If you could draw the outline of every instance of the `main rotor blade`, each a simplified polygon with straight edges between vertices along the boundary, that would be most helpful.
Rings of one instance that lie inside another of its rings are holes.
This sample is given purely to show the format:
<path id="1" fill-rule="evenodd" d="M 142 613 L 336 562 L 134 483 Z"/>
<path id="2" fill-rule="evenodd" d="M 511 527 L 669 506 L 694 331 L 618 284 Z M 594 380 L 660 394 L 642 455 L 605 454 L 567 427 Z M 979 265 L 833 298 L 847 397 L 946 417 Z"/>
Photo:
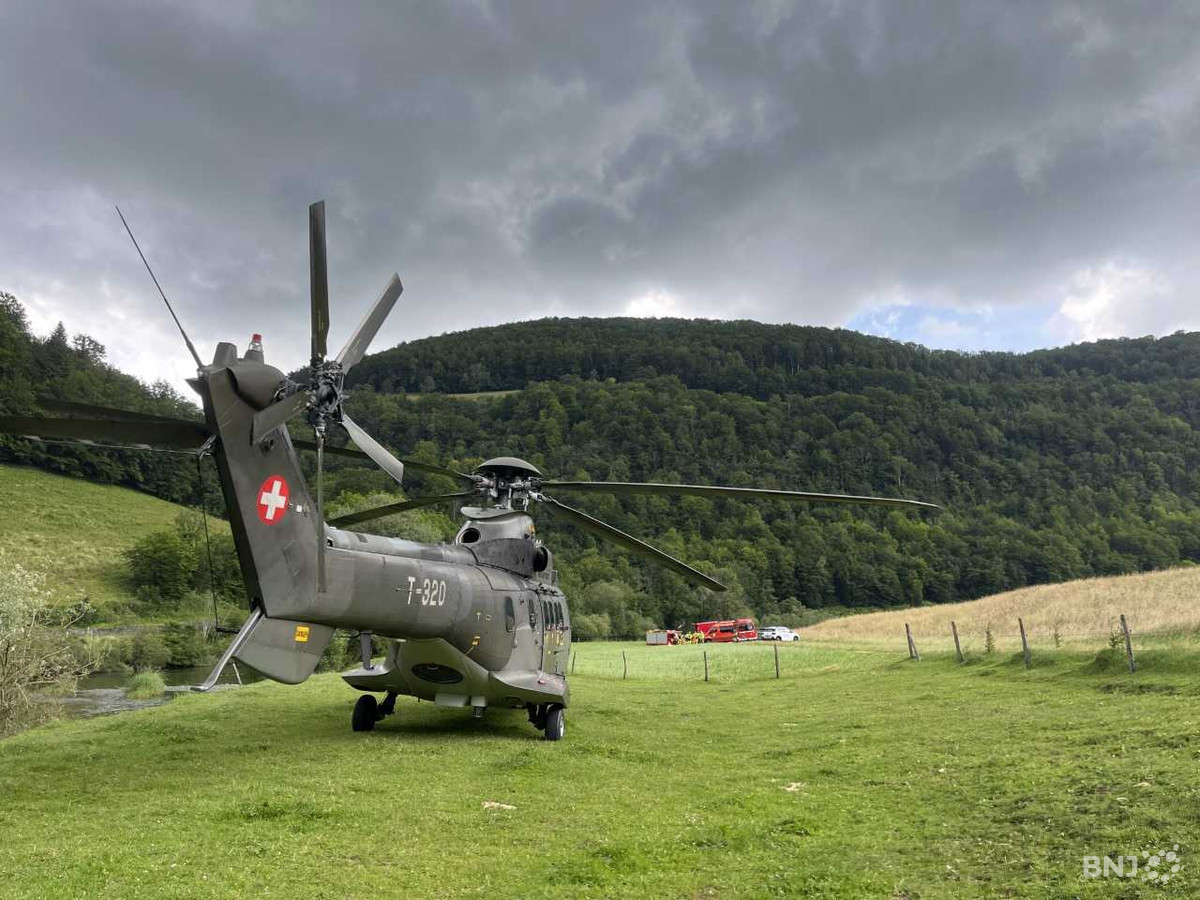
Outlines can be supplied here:
<path id="1" fill-rule="evenodd" d="M 621 494 L 717 496 L 745 499 L 771 499 L 795 502 L 818 502 L 905 507 L 939 511 L 941 507 L 930 503 L 905 499 L 790 491 L 769 489 L 698 485 L 646 483 L 592 482 L 546 481 L 541 485 L 551 490 Z"/>
<path id="2" fill-rule="evenodd" d="M 347 415 L 343 413 L 341 423 L 357 446 L 399 483 L 403 482 L 404 464 L 370 436 Z"/>
<path id="3" fill-rule="evenodd" d="M 141 421 L 87 418 L 55 418 L 6 416 L 0 418 L 0 433 L 45 438 L 62 438 L 87 441 L 107 441 L 185 449 L 198 449 L 212 434 L 204 425 L 184 421 L 156 420 Z"/>
<path id="4" fill-rule="evenodd" d="M 439 503 L 468 498 L 474 496 L 473 492 L 464 492 L 442 495 L 434 495 L 416 498 L 341 516 L 328 521 L 328 525 L 339 528 L 377 519 L 408 510 L 434 505 Z"/>
<path id="5" fill-rule="evenodd" d="M 338 355 L 337 360 L 342 366 L 344 371 L 348 371 L 362 359 L 372 341 L 403 291 L 403 287 L 398 274 L 394 274 L 381 295 L 371 308 Z"/>
<path id="6" fill-rule="evenodd" d="M 309 396 L 307 391 L 299 391 L 261 410 L 254 415 L 252 426 L 252 442 L 256 444 L 272 431 L 285 423 L 304 410 L 307 405 Z"/>
<path id="7" fill-rule="evenodd" d="M 662 551 L 616 528 L 549 497 L 542 495 L 539 502 L 547 505 L 554 511 L 588 531 L 602 538 L 613 542 L 644 558 L 668 568 L 680 575 L 693 584 L 705 587 L 715 591 L 726 591 L 725 586 L 710 577 Z"/>
<path id="8" fill-rule="evenodd" d="M 396 457 L 406 468 L 431 474 L 452 478 L 472 485 L 476 483 L 476 479 L 467 474 L 439 466 L 418 461 L 403 457 Z M 352 448 L 331 446 L 326 444 L 323 451 L 327 455 L 333 455 L 361 460 L 372 460 L 367 454 L 360 450 Z M 292 442 L 295 447 L 306 450 L 314 451 L 318 448 L 316 442 L 293 438 Z"/>
<path id="9" fill-rule="evenodd" d="M 42 398 L 37 401 L 37 405 L 43 409 L 63 414 L 68 416 L 131 422 L 148 422 L 194 424 L 191 420 L 139 412 L 51 398 Z"/>
<path id="10" fill-rule="evenodd" d="M 324 360 L 327 350 L 327 338 L 329 327 L 329 313 L 324 201 L 318 201 L 310 206 L 310 275 L 311 297 L 311 339 L 312 359 L 315 364 Z"/>

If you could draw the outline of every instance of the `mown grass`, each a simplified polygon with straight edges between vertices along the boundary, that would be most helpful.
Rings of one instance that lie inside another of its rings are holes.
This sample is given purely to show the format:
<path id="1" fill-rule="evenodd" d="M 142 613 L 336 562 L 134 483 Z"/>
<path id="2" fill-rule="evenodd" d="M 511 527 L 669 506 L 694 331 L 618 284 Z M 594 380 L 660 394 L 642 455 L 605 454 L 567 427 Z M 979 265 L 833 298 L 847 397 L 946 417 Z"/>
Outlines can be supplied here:
<path id="1" fill-rule="evenodd" d="M 1200 858 L 1194 857 L 1200 814 L 1200 722 L 1197 656 L 1150 650 L 1132 677 L 1118 652 L 1045 654 L 1029 672 L 1009 653 L 959 666 L 943 654 L 913 664 L 893 654 L 781 647 L 781 680 L 758 647 L 721 647 L 710 657 L 726 676 L 708 684 L 692 675 L 692 648 L 580 645 L 565 741 L 541 742 L 519 712 L 491 711 L 484 720 L 408 700 L 372 734 L 353 734 L 347 721 L 354 695 L 334 676 L 319 676 L 297 689 L 266 683 L 104 720 L 58 723 L 0 743 L 0 877 L 7 898 L 58 897 L 612 897 L 1033 898 L 1143 896 L 1141 883 L 1082 878 L 1082 858 L 1180 843 L 1185 869 L 1153 896 L 1192 897 L 1200 890 Z M 604 667 L 624 649 L 631 660 L 628 681 Z M 486 809 L 485 800 L 516 807 Z"/>
<path id="2" fill-rule="evenodd" d="M 27 568 L 47 575 L 47 586 L 57 601 L 72 602 L 84 598 L 103 615 L 105 607 L 129 600 L 129 590 L 123 579 L 122 552 L 150 532 L 172 527 L 181 507 L 125 488 L 103 485 L 23 467 L 0 465 L 0 545 L 9 559 L 18 561 Z"/>

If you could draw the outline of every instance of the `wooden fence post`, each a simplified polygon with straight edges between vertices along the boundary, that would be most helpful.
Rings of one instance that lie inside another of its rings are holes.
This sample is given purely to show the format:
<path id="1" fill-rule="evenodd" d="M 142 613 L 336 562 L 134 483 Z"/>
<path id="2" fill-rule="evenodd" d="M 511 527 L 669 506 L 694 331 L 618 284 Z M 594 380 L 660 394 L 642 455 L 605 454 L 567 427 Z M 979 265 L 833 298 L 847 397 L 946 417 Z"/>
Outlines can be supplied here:
<path id="1" fill-rule="evenodd" d="M 1133 652 L 1130 633 L 1125 615 L 1121 613 L 1120 620 L 1124 638 L 1130 674 L 1136 672 L 1136 663 Z"/>
<path id="2" fill-rule="evenodd" d="M 623 669 L 623 679 L 627 678 L 627 662 L 626 651 L 622 649 Z"/>
<path id="3" fill-rule="evenodd" d="M 777 640 L 774 644 L 774 652 L 775 674 L 778 680 L 780 677 L 779 648 L 779 643 Z"/>
<path id="4" fill-rule="evenodd" d="M 961 647 L 955 621 L 951 620 L 951 625 L 956 651 L 958 661 L 961 663 L 965 661 Z"/>
<path id="5" fill-rule="evenodd" d="M 905 623 L 906 636 L 911 660 L 920 661 L 920 657 L 913 638 L 909 624 L 910 623 Z"/>
<path id="6" fill-rule="evenodd" d="M 704 649 L 703 653 L 704 665 L 704 679 L 706 683 L 709 681 L 709 663 L 708 658 L 707 649 Z"/>
<path id="7" fill-rule="evenodd" d="M 574 675 L 575 671 L 575 666 L 577 659 L 577 651 L 572 653 L 571 666 L 571 674 Z"/>
<path id="8" fill-rule="evenodd" d="M 1019 616 L 1018 620 L 1024 656 L 1024 664 L 1026 669 L 1031 668 L 1031 655 L 1023 622 Z"/>

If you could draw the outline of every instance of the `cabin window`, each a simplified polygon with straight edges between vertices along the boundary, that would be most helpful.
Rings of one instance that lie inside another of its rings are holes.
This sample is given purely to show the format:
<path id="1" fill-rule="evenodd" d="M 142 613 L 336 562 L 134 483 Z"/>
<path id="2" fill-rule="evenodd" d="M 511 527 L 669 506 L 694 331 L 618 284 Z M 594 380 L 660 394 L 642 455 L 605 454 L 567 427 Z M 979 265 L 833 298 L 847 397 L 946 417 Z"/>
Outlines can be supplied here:
<path id="1" fill-rule="evenodd" d="M 553 601 L 552 603 L 554 611 L 555 627 L 560 629 L 562 626 L 562 614 L 561 607 L 558 601 Z"/>
<path id="2" fill-rule="evenodd" d="M 531 629 L 536 629 L 537 625 L 537 610 L 538 606 L 537 602 L 531 600 L 529 604 L 529 624 Z"/>
<path id="3" fill-rule="evenodd" d="M 505 627 L 506 631 L 510 633 L 514 631 L 516 626 L 516 619 L 512 597 L 507 595 L 504 599 L 504 605 Z"/>

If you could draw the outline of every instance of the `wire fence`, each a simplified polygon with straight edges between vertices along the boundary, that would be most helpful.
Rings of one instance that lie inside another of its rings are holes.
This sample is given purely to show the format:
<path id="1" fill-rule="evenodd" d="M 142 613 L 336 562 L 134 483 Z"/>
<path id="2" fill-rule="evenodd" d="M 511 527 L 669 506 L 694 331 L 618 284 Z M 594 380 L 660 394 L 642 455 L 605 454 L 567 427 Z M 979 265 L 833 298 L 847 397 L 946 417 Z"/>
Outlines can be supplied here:
<path id="1" fill-rule="evenodd" d="M 1004 658 L 1017 651 L 1028 669 L 1054 652 L 1073 653 L 1108 650 L 1122 656 L 1131 673 L 1137 671 L 1137 653 L 1185 640 L 1191 648 L 1200 649 L 1200 634 L 1184 629 L 1137 632 L 1128 616 L 1120 615 L 1109 632 L 1034 633 L 1021 616 L 1010 622 L 989 623 L 982 634 L 964 635 L 952 619 L 944 634 L 919 631 L 907 623 L 891 645 L 872 640 L 857 646 L 802 639 L 798 642 L 747 642 L 735 644 L 646 645 L 631 643 L 586 642 L 573 644 L 567 674 L 630 681 L 658 680 L 723 683 L 748 680 L 776 679 L 791 676 L 877 667 L 881 659 L 903 660 L 897 649 L 914 662 L 920 662 L 922 651 L 941 655 L 952 654 L 961 662 Z"/>
<path id="2" fill-rule="evenodd" d="M 622 680 L 659 680 L 725 682 L 758 679 L 774 679 L 807 672 L 843 670 L 849 668 L 866 668 L 879 653 L 857 653 L 801 642 L 795 643 L 760 642 L 708 645 L 662 645 L 614 644 L 599 642 L 573 644 L 568 674 Z"/>

